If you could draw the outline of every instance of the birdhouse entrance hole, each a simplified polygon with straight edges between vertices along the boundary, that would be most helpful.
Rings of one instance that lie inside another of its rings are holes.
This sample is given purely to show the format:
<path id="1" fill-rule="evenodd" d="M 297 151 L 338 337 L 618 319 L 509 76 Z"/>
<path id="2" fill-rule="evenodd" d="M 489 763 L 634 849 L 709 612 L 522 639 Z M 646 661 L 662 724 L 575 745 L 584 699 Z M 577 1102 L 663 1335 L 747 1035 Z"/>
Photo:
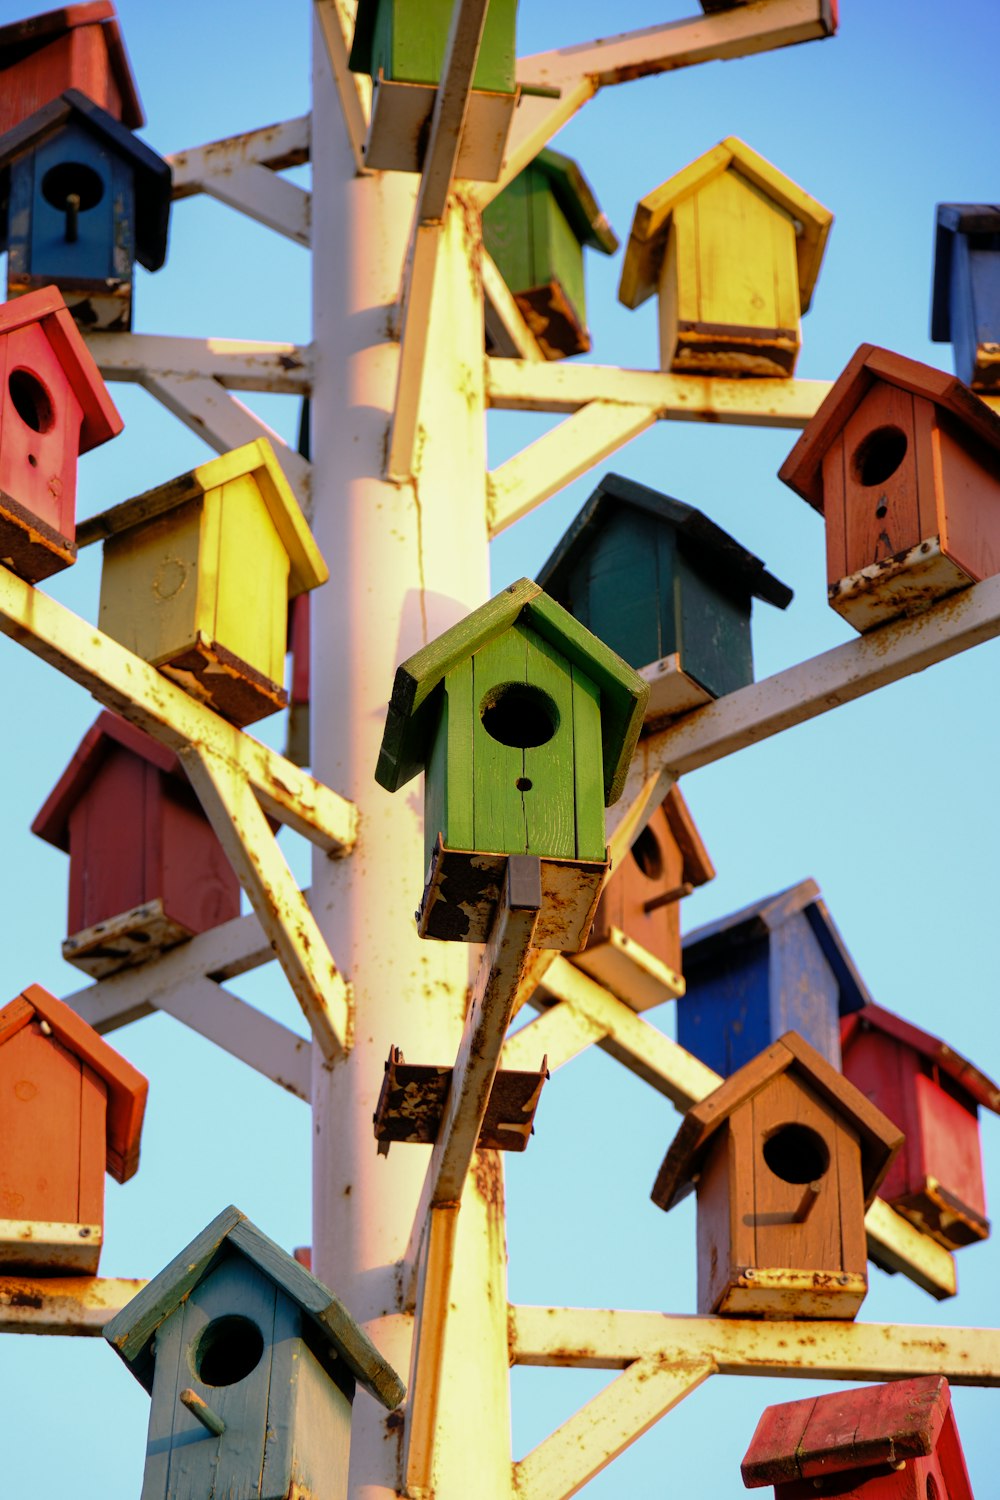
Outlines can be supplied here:
<path id="1" fill-rule="evenodd" d="M 854 453 L 853 464 L 855 477 L 862 486 L 871 487 L 882 484 L 899 468 L 906 454 L 908 445 L 906 434 L 896 426 L 883 426 L 869 433 Z"/>
<path id="2" fill-rule="evenodd" d="M 41 186 L 42 195 L 48 204 L 59 211 L 65 210 L 70 198 L 74 197 L 78 200 L 76 207 L 78 212 L 85 212 L 99 204 L 104 195 L 104 184 L 99 174 L 92 168 L 84 163 L 71 161 L 54 164 L 44 175 Z"/>
<path id="3" fill-rule="evenodd" d="M 44 433 L 52 427 L 54 419 L 53 407 L 47 391 L 40 381 L 25 369 L 18 368 L 12 371 L 7 382 L 12 403 L 19 417 L 33 432 Z"/>
<path id="4" fill-rule="evenodd" d="M 830 1158 L 826 1143 L 814 1130 L 799 1124 L 790 1123 L 778 1127 L 764 1143 L 763 1152 L 765 1163 L 776 1176 L 789 1184 L 808 1184 L 821 1178 L 829 1168 Z"/>
<path id="5" fill-rule="evenodd" d="M 556 732 L 559 722 L 559 712 L 553 700 L 542 690 L 524 683 L 510 683 L 495 687 L 485 696 L 480 706 L 480 717 L 484 728 L 491 738 L 506 746 L 522 749 L 538 747 L 548 742 Z"/>
<path id="6" fill-rule="evenodd" d="M 255 1369 L 264 1352 L 264 1340 L 260 1329 L 248 1318 L 237 1315 L 227 1315 L 213 1320 L 205 1327 L 198 1342 L 194 1360 L 194 1369 L 198 1379 L 207 1386 L 219 1387 L 232 1385 L 242 1380 Z"/>
<path id="7" fill-rule="evenodd" d="M 663 874 L 663 860 L 660 845 L 654 833 L 647 826 L 639 835 L 631 847 L 632 858 L 644 876 L 651 880 L 661 879 Z"/>
<path id="8" fill-rule="evenodd" d="M 939 1494 L 938 1487 L 933 1475 L 929 1474 L 926 1477 L 926 1500 L 938 1500 Z"/>

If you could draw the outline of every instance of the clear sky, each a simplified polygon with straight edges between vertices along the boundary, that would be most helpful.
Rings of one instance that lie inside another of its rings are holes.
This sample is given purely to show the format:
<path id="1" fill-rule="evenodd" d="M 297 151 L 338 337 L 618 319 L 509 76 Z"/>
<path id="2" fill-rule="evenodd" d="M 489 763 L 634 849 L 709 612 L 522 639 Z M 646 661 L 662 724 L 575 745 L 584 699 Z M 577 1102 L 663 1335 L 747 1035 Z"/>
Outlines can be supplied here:
<path id="1" fill-rule="evenodd" d="M 601 94 L 554 142 L 579 160 L 623 242 L 636 200 L 727 135 L 738 135 L 835 212 L 836 220 L 804 336 L 798 375 L 833 379 L 863 340 L 951 369 L 951 349 L 928 342 L 934 204 L 997 198 L 993 113 L 1000 21 L 994 0 L 844 0 L 836 39 L 624 85 Z M 994 1077 L 1000 1075 L 996 922 L 1000 828 L 996 786 L 1000 645 L 993 643 L 689 777 L 683 788 L 719 874 L 684 904 L 686 930 L 812 875 L 876 999 L 946 1039 Z M 666 1218 L 648 1200 L 656 1168 L 680 1121 L 668 1103 L 597 1051 L 570 1064 L 546 1086 L 529 1152 L 508 1161 L 510 1292 L 512 1302 L 694 1311 L 694 1218 L 690 1203 Z M 103 1275 L 151 1276 L 225 1204 L 233 1201 L 287 1248 L 310 1241 L 309 1110 L 162 1015 L 117 1032 L 112 1041 L 152 1079 L 141 1170 L 128 1186 L 109 1185 Z M 665 422 L 506 533 L 493 549 L 494 588 L 537 569 L 607 468 L 702 507 L 796 590 L 787 613 L 759 605 L 755 618 L 756 673 L 761 678 L 852 637 L 826 603 L 822 521 L 775 477 L 795 434 Z M 277 5 L 120 0 L 119 12 L 149 119 L 143 138 L 165 154 L 309 110 L 309 0 Z M 149 1400 L 101 1340 L 0 1339 L 3 1434 L 0 1493 L 113 1500 L 138 1495 Z M 0 638 L 0 680 L 4 685 L 0 1001 L 33 981 L 66 995 L 82 982 L 58 954 L 65 929 L 66 858 L 31 836 L 28 825 L 97 712 L 87 695 L 14 644 Z M 307 341 L 309 334 L 308 254 L 217 204 L 193 198 L 175 206 L 165 269 L 137 279 L 135 329 L 144 332 Z M 743 1493 L 738 1466 L 763 1407 L 817 1390 L 814 1384 L 714 1377 L 587 1489 L 595 1497 L 697 1494 L 719 1500 Z M 81 462 L 78 513 L 84 517 L 183 471 L 208 451 L 139 389 L 116 386 L 125 434 Z M 872 1269 L 864 1320 L 996 1326 L 998 1250 L 993 1241 L 959 1253 L 959 1296 L 940 1305 L 907 1282 Z M 624 0 L 616 6 L 522 0 L 518 47 L 522 54 L 685 15 L 695 0 Z M 596 363 L 653 369 L 657 360 L 654 304 L 629 313 L 616 302 L 621 256 L 588 258 L 588 299 Z M 514 1455 L 521 1456 L 602 1384 L 603 1374 L 515 1371 Z M 954 1399 L 974 1487 L 984 1497 L 994 1488 L 997 1395 L 960 1389 Z M 88 619 L 96 619 L 99 559 L 87 554 L 49 590 Z M 302 1024 L 276 965 L 234 988 L 294 1027 Z M 543 430 L 547 418 L 491 417 L 490 462 L 500 462 Z M 250 397 L 247 401 L 292 441 L 297 401 Z M 1000 1127 L 992 1115 L 982 1124 L 993 1205 L 1000 1203 Z M 277 717 L 259 731 L 280 746 L 285 730 Z M 15 0 L 2 0 L 0 20 L 23 14 Z M 672 1035 L 667 1006 L 651 1018 Z"/>

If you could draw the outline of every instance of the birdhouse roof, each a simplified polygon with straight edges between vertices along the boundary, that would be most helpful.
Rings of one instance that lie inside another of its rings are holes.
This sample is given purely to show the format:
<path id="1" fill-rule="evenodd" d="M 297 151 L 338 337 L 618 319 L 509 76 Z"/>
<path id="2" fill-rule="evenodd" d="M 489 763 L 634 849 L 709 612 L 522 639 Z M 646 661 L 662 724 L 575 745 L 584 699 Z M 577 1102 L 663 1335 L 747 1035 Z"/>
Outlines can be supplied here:
<path id="1" fill-rule="evenodd" d="M 107 148 L 129 163 L 133 170 L 135 191 L 135 230 L 136 260 L 152 272 L 162 266 L 166 255 L 172 177 L 170 165 L 121 123 L 78 90 L 70 88 L 0 136 L 0 171 L 6 172 L 17 159 L 36 150 L 72 123 L 80 126 L 93 135 Z M 3 244 L 5 249 L 8 230 L 5 209 L 3 229 Z"/>
<path id="2" fill-rule="evenodd" d="M 57 287 L 47 285 L 0 305 L 0 338 L 27 325 L 37 323 L 48 340 L 83 411 L 79 448 L 80 453 L 86 452 L 120 433 L 124 425 L 94 360 Z"/>
<path id="3" fill-rule="evenodd" d="M 145 525 L 179 507 L 247 474 L 254 477 L 275 529 L 290 559 L 288 590 L 290 599 L 325 582 L 330 575 L 298 502 L 268 440 L 260 438 L 209 461 L 188 472 L 76 525 L 77 546 L 82 547 Z"/>
<path id="4" fill-rule="evenodd" d="M 737 595 L 752 595 L 784 609 L 794 596 L 791 589 L 767 571 L 763 562 L 697 509 L 646 486 L 611 473 L 604 476 L 537 575 L 537 583 L 557 594 L 562 591 L 564 578 L 577 559 L 592 548 L 605 528 L 613 523 L 622 506 L 628 505 L 645 513 L 677 533 L 686 553 L 700 562 L 717 583 Z"/>
<path id="5" fill-rule="evenodd" d="M 866 1030 L 875 1030 L 910 1048 L 935 1065 L 966 1093 L 975 1103 L 1000 1114 L 1000 1087 L 972 1063 L 952 1049 L 947 1043 L 913 1025 L 897 1015 L 874 1004 L 870 1003 L 841 1019 L 841 1047 L 845 1056 L 852 1042 Z"/>
<path id="6" fill-rule="evenodd" d="M 944 1377 L 931 1375 L 831 1393 L 766 1408 L 741 1465 L 744 1486 L 750 1488 L 814 1479 L 865 1469 L 898 1467 L 906 1460 L 925 1457 L 937 1451 L 947 1475 L 949 1500 L 972 1500 L 972 1492 L 954 1421 L 949 1384 Z"/>
<path id="7" fill-rule="evenodd" d="M 580 244 L 599 250 L 609 255 L 618 250 L 619 240 L 596 200 L 591 187 L 576 160 L 546 147 L 537 155 L 525 170 L 535 170 L 543 175 L 551 192 Z"/>
<path id="8" fill-rule="evenodd" d="M 106 1325 L 102 1333 L 146 1390 L 152 1389 L 155 1360 L 155 1335 L 160 1326 L 215 1269 L 224 1257 L 241 1256 L 269 1278 L 278 1289 L 300 1307 L 335 1356 L 341 1358 L 357 1382 L 388 1409 L 398 1406 L 406 1393 L 403 1383 L 337 1297 L 303 1266 L 259 1230 L 242 1212 L 231 1206 L 225 1209 Z"/>
<path id="9" fill-rule="evenodd" d="M 728 952 L 733 952 L 770 934 L 800 912 L 804 913 L 819 946 L 837 981 L 839 993 L 839 1013 L 843 1015 L 871 1003 L 871 996 L 813 879 L 807 879 L 794 886 L 690 932 L 683 941 L 684 973 L 694 978 L 699 967 Z"/>
<path id="10" fill-rule="evenodd" d="M 681 854 L 683 865 L 682 879 L 694 886 L 705 884 L 715 877 L 716 870 L 678 785 L 674 784 L 661 805 L 671 834 Z"/>
<path id="11" fill-rule="evenodd" d="M 823 510 L 822 466 L 825 455 L 874 384 L 879 381 L 933 402 L 992 450 L 1000 450 L 1000 418 L 957 377 L 879 347 L 864 343 L 860 346 L 827 395 L 779 470 L 778 477 L 822 514 Z"/>
<path id="12" fill-rule="evenodd" d="M 933 341 L 947 342 L 951 340 L 951 272 L 955 235 L 1000 235 L 1000 205 L 946 203 L 937 205 L 931 322 L 931 337 Z"/>
<path id="13" fill-rule="evenodd" d="M 122 102 L 122 122 L 130 129 L 138 129 L 146 122 L 113 4 L 108 0 L 92 0 L 88 3 L 72 5 L 10 23 L 0 27 L 0 71 L 15 66 L 27 57 L 71 31 L 82 26 L 99 25 L 107 49 L 110 69 Z"/>
<path id="14" fill-rule="evenodd" d="M 640 200 L 636 208 L 623 263 L 619 300 L 630 309 L 638 306 L 656 292 L 673 208 L 721 174 L 731 170 L 747 180 L 794 219 L 801 312 L 808 311 L 833 218 L 832 213 L 738 138 L 730 136 Z"/>
<path id="15" fill-rule="evenodd" d="M 862 1183 L 866 1206 L 870 1203 L 904 1137 L 901 1131 L 797 1033 L 792 1030 L 724 1081 L 714 1092 L 688 1110 L 660 1168 L 651 1196 L 656 1205 L 668 1211 L 692 1189 L 709 1143 L 717 1130 L 739 1109 L 784 1073 L 794 1074 L 833 1109 L 859 1137 Z"/>
<path id="16" fill-rule="evenodd" d="M 69 852 L 69 821 L 74 808 L 84 796 L 100 770 L 116 747 L 121 747 L 155 766 L 164 773 L 185 776 L 175 754 L 138 728 L 110 711 L 103 711 L 87 732 L 59 780 L 31 825 L 31 832 L 60 849 Z"/>
<path id="17" fill-rule="evenodd" d="M 0 1011 L 0 1047 L 36 1017 L 48 1023 L 54 1039 L 98 1075 L 107 1087 L 106 1136 L 106 1170 L 119 1182 L 125 1182 L 135 1174 L 139 1164 L 140 1140 L 148 1088 L 148 1081 L 67 1004 L 53 996 L 39 985 L 31 985 Z"/>
<path id="18" fill-rule="evenodd" d="M 649 689 L 641 676 L 551 598 L 531 579 L 518 580 L 397 667 L 375 778 L 382 787 L 394 792 L 424 768 L 430 753 L 436 723 L 433 693 L 449 672 L 488 643 L 505 633 L 521 619 L 590 679 L 600 692 L 605 803 L 610 806 L 621 794 L 641 727 Z"/>

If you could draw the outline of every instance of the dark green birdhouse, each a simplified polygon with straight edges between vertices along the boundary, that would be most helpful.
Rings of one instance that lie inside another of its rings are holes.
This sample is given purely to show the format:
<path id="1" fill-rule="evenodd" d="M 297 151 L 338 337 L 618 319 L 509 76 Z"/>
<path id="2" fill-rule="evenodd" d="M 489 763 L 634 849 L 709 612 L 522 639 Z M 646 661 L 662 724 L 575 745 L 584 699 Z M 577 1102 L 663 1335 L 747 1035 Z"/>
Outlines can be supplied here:
<path id="1" fill-rule="evenodd" d="M 578 620 L 642 673 L 651 686 L 647 720 L 665 720 L 753 682 L 750 621 L 754 596 L 784 609 L 793 597 L 790 589 L 766 571 L 764 564 L 698 510 L 642 485 L 610 473 L 604 477 L 540 572 L 537 581 Z"/>
<path id="2" fill-rule="evenodd" d="M 419 919 L 421 935 L 476 942 L 488 937 L 509 854 L 541 856 L 543 909 L 536 932 L 535 945 L 577 949 L 585 941 L 606 867 L 604 809 L 620 796 L 640 728 L 648 690 L 638 674 L 528 579 L 509 587 L 401 665 L 397 670 L 375 780 L 392 792 L 425 769 L 425 841 L 430 870 Z"/>
<path id="3" fill-rule="evenodd" d="M 44 285 L 58 286 L 78 324 L 89 329 L 124 330 L 131 329 L 134 262 L 156 271 L 165 260 L 171 191 L 171 167 L 115 118 L 72 88 L 0 136 L 0 247 L 8 251 L 7 292 L 10 298 Z"/>
<path id="4" fill-rule="evenodd" d="M 483 240 L 547 359 L 554 360 L 589 351 L 591 345 L 586 316 L 583 248 L 590 247 L 611 255 L 619 247 L 617 239 L 575 160 L 551 150 L 543 150 L 486 208 L 483 215 Z"/>
<path id="5" fill-rule="evenodd" d="M 402 1401 L 405 1387 L 335 1295 L 231 1206 L 218 1216 L 105 1327 L 103 1334 L 152 1398 L 142 1500 L 285 1500 L 298 1496 L 312 1500 L 343 1500 L 347 1493 L 352 1401 L 358 1384 L 390 1410 Z"/>

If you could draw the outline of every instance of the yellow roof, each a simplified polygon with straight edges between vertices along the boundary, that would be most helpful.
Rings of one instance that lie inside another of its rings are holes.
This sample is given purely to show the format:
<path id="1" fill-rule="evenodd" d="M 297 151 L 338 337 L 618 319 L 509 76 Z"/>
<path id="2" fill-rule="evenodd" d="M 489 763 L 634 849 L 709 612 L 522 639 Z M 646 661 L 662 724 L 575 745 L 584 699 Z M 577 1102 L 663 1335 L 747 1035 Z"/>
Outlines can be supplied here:
<path id="1" fill-rule="evenodd" d="M 808 310 L 833 218 L 832 213 L 739 139 L 730 136 L 640 200 L 637 204 L 624 261 L 618 299 L 627 307 L 636 308 L 656 291 L 672 211 L 678 203 L 695 193 L 710 180 L 731 168 L 750 182 L 795 219 L 801 312 Z"/>

